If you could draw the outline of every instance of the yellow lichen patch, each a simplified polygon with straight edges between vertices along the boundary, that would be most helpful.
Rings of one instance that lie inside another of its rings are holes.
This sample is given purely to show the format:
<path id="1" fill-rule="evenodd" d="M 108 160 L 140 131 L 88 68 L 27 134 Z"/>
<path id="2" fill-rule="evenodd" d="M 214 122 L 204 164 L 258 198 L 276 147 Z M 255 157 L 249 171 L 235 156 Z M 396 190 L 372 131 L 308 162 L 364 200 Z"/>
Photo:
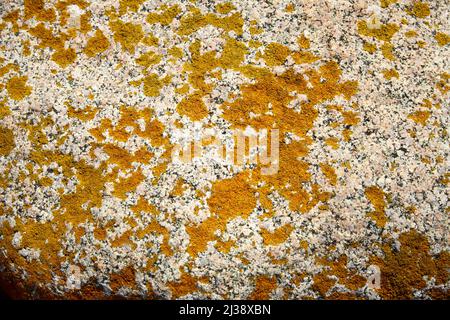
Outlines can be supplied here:
<path id="1" fill-rule="evenodd" d="M 22 42 L 23 50 L 22 52 L 24 56 L 29 56 L 31 54 L 30 45 L 30 41 L 28 40 Z"/>
<path id="2" fill-rule="evenodd" d="M 70 104 L 66 104 L 68 108 L 68 113 L 69 117 L 72 117 L 77 118 L 83 121 L 88 121 L 93 119 L 99 110 L 90 106 L 87 106 L 83 109 L 76 109 L 72 106 Z"/>
<path id="3" fill-rule="evenodd" d="M 333 167 L 330 165 L 326 163 L 323 163 L 319 165 L 322 172 L 328 180 L 331 185 L 335 186 L 337 182 L 337 176 Z"/>
<path id="4" fill-rule="evenodd" d="M 248 298 L 248 299 L 253 300 L 266 300 L 270 298 L 270 293 L 277 288 L 277 281 L 276 277 L 270 277 L 263 275 L 262 276 L 258 276 L 255 280 L 255 287 L 252 293 Z"/>
<path id="5" fill-rule="evenodd" d="M 16 100 L 21 100 L 25 98 L 27 96 L 31 94 L 32 87 L 26 85 L 28 78 L 27 76 L 23 76 L 21 77 L 12 77 L 7 83 L 6 88 L 9 95 L 11 99 Z"/>
<path id="6" fill-rule="evenodd" d="M 416 1 L 411 8 L 407 10 L 408 14 L 409 14 L 418 18 L 425 18 L 429 16 L 430 15 L 430 11 L 428 3 L 423 2 L 419 1 Z"/>
<path id="7" fill-rule="evenodd" d="M 162 81 L 159 78 L 157 74 L 151 74 L 149 75 L 143 79 L 143 86 L 145 96 L 154 97 L 158 96 L 163 85 Z"/>
<path id="8" fill-rule="evenodd" d="M 397 3 L 398 0 L 380 0 L 380 7 L 385 8 L 387 8 L 389 5 Z"/>
<path id="9" fill-rule="evenodd" d="M 95 35 L 88 39 L 84 52 L 87 56 L 92 57 L 103 52 L 108 49 L 108 48 L 110 44 L 107 38 L 106 38 L 101 30 L 96 30 Z"/>
<path id="10" fill-rule="evenodd" d="M 24 15 L 25 21 L 34 17 L 38 20 L 43 21 L 53 22 L 54 21 L 56 17 L 54 9 L 52 8 L 45 9 L 45 4 L 44 0 L 24 0 Z"/>
<path id="11" fill-rule="evenodd" d="M 385 195 L 383 191 L 379 188 L 375 186 L 372 186 L 365 189 L 365 195 L 372 205 L 375 210 L 368 214 L 376 223 L 378 227 L 383 228 L 387 222 L 387 218 L 385 214 L 386 203 L 385 199 Z"/>
<path id="12" fill-rule="evenodd" d="M 61 68 L 65 68 L 76 60 L 76 53 L 74 49 L 73 48 L 70 48 L 66 49 L 60 49 L 54 52 L 52 56 L 52 60 L 56 62 Z"/>
<path id="13" fill-rule="evenodd" d="M 366 21 L 359 21 L 357 24 L 357 29 L 359 34 L 365 36 L 372 37 L 385 42 L 390 42 L 392 38 L 400 29 L 400 27 L 396 24 L 382 24 L 377 28 L 370 28 L 367 23 Z"/>
<path id="14" fill-rule="evenodd" d="M 134 53 L 136 45 L 141 41 L 144 36 L 144 33 L 140 24 L 134 24 L 130 22 L 124 22 L 120 20 L 114 20 L 109 23 L 111 29 L 114 34 L 114 40 L 121 44 L 122 48 L 126 50 L 131 53 Z"/>
<path id="15" fill-rule="evenodd" d="M 181 48 L 177 47 L 173 47 L 169 49 L 168 52 L 171 56 L 177 59 L 181 59 L 183 56 L 183 50 Z"/>
<path id="16" fill-rule="evenodd" d="M 133 12 L 137 12 L 142 4 L 146 1 L 144 0 L 120 0 L 119 3 L 120 5 L 119 10 L 119 14 L 122 15 L 126 13 L 129 10 Z"/>
<path id="17" fill-rule="evenodd" d="M 15 142 L 13 132 L 12 130 L 2 126 L 0 126 L 0 156 L 7 156 L 15 147 Z"/>
<path id="18" fill-rule="evenodd" d="M 266 61 L 267 65 L 272 66 L 281 65 L 283 64 L 290 53 L 290 51 L 288 47 L 281 44 L 275 43 L 270 43 L 270 44 L 266 46 L 263 56 L 264 60 Z"/>
<path id="19" fill-rule="evenodd" d="M 228 2 L 223 2 L 225 3 L 221 3 L 217 4 L 215 8 L 218 13 L 223 14 L 227 14 L 236 9 L 232 3 Z"/>
<path id="20" fill-rule="evenodd" d="M 181 10 L 178 5 L 174 5 L 169 7 L 165 5 L 164 5 L 159 9 L 163 11 L 163 13 L 158 13 L 152 12 L 147 15 L 146 21 L 151 24 L 158 23 L 162 25 L 169 25 L 173 20 L 173 19 L 181 13 Z"/>
<path id="21" fill-rule="evenodd" d="M 393 78 L 399 78 L 399 76 L 398 72 L 394 69 L 386 69 L 382 71 L 385 78 L 385 79 L 390 80 Z"/>
<path id="22" fill-rule="evenodd" d="M 325 140 L 325 144 L 336 150 L 339 149 L 339 139 L 334 137 L 330 137 L 326 139 Z"/>
<path id="23" fill-rule="evenodd" d="M 450 41 L 450 36 L 446 34 L 441 32 L 437 32 L 435 35 L 435 38 L 437 42 L 440 46 L 444 46 L 448 44 Z"/>
<path id="24" fill-rule="evenodd" d="M 0 101 L 0 120 L 7 116 L 11 114 L 11 112 L 9 108 L 5 103 L 4 101 Z"/>
<path id="25" fill-rule="evenodd" d="M 0 77 L 2 77 L 4 76 L 11 71 L 16 71 L 17 73 L 20 69 L 21 68 L 17 65 L 12 63 L 8 63 L 8 64 L 0 68 Z"/>
<path id="26" fill-rule="evenodd" d="M 162 56 L 155 53 L 155 52 L 150 51 L 143 54 L 138 58 L 136 59 L 136 63 L 142 66 L 147 69 L 149 67 L 159 63 L 161 61 L 162 57 Z"/>
<path id="27" fill-rule="evenodd" d="M 300 48 L 303 49 L 309 49 L 310 47 L 310 41 L 306 36 L 302 35 L 298 37 L 297 42 Z"/>
<path id="28" fill-rule="evenodd" d="M 381 47 L 381 51 L 384 57 L 389 60 L 393 61 L 396 59 L 393 52 L 393 45 L 389 43 L 385 42 Z"/>
<path id="29" fill-rule="evenodd" d="M 268 231 L 265 229 L 261 229 L 261 234 L 265 245 L 270 245 L 274 246 L 279 245 L 285 242 L 289 237 L 294 228 L 289 224 L 285 224 L 285 225 L 277 229 L 272 232 Z"/>
<path id="30" fill-rule="evenodd" d="M 178 30 L 178 35 L 187 35 L 191 34 L 199 29 L 208 25 L 212 25 L 225 31 L 233 31 L 240 35 L 242 34 L 242 30 L 244 22 L 239 12 L 222 18 L 210 13 L 203 15 L 199 9 L 193 8 L 190 13 L 183 16 L 180 21 L 180 26 Z"/>
<path id="31" fill-rule="evenodd" d="M 431 114 L 431 112 L 426 110 L 427 111 L 417 111 L 412 113 L 408 115 L 408 119 L 409 118 L 415 122 L 423 126 L 425 126 L 427 121 Z"/>
<path id="32" fill-rule="evenodd" d="M 363 50 L 364 50 L 371 54 L 375 53 L 377 49 L 376 45 L 372 44 L 368 42 L 364 42 L 363 46 Z"/>
<path id="33" fill-rule="evenodd" d="M 445 72 L 439 75 L 441 80 L 438 81 L 436 85 L 437 89 L 444 95 L 450 90 L 449 80 L 450 78 L 450 74 L 449 74 Z"/>
<path id="34" fill-rule="evenodd" d="M 155 36 L 153 34 L 149 34 L 143 38 L 142 43 L 143 43 L 148 46 L 158 46 L 159 44 L 159 39 Z"/>
<path id="35" fill-rule="evenodd" d="M 419 34 L 416 31 L 412 30 L 408 31 L 405 34 L 406 37 L 408 38 L 412 38 L 417 36 Z"/>
<path id="36" fill-rule="evenodd" d="M 64 42 L 62 38 L 54 36 L 52 31 L 46 28 L 44 24 L 40 22 L 36 27 L 32 28 L 30 28 L 28 32 L 33 36 L 41 40 L 39 47 L 48 47 L 54 49 L 62 48 Z"/>
<path id="37" fill-rule="evenodd" d="M 309 52 L 305 51 L 301 51 L 299 52 L 295 52 L 292 54 L 292 58 L 293 58 L 296 64 L 310 64 L 320 59 L 320 58 Z"/>
<path id="38" fill-rule="evenodd" d="M 201 93 L 195 92 L 180 102 L 177 107 L 177 111 L 182 115 L 186 115 L 193 121 L 198 121 L 204 118 L 208 115 L 208 110 L 203 101 Z"/>

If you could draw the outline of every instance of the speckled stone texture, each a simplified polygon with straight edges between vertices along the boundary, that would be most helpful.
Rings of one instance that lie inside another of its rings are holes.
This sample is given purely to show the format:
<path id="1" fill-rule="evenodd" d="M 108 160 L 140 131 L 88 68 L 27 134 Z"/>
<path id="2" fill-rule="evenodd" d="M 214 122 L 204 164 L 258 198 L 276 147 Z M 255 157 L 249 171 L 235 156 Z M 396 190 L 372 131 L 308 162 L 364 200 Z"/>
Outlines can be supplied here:
<path id="1" fill-rule="evenodd" d="M 89 299 L 129 298 L 164 299 L 449 299 L 448 138 L 450 71 L 449 1 L 445 0 L 275 0 L 271 1 L 135 0 L 1 0 L 0 13 L 0 285 L 12 298 Z M 258 138 L 266 132 L 278 132 L 276 170 L 265 175 L 259 147 L 245 150 L 242 163 L 221 158 L 220 146 L 237 149 L 235 133 L 239 131 Z M 197 144 L 201 153 L 182 162 L 174 157 L 175 151 Z"/>

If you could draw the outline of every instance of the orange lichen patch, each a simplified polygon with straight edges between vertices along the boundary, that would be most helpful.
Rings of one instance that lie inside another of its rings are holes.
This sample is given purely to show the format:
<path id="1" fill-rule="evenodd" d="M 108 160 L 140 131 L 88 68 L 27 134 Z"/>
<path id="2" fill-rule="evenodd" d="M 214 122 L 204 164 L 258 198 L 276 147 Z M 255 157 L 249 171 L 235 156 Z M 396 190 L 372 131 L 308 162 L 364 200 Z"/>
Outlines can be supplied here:
<path id="1" fill-rule="evenodd" d="M 142 66 L 147 69 L 149 67 L 159 63 L 161 61 L 162 57 L 162 56 L 155 53 L 155 52 L 150 51 L 143 54 L 138 58 L 136 59 L 136 63 Z"/>
<path id="2" fill-rule="evenodd" d="M 330 165 L 326 163 L 323 163 L 319 165 L 322 172 L 328 180 L 331 185 L 335 186 L 337 182 L 337 176 L 333 167 Z"/>
<path id="3" fill-rule="evenodd" d="M 124 179 L 122 179 L 118 182 L 114 184 L 114 190 L 113 195 L 121 199 L 126 199 L 128 191 L 129 192 L 135 191 L 138 185 L 143 181 L 144 181 L 145 177 L 140 170 L 135 172 L 129 177 Z"/>
<path id="4" fill-rule="evenodd" d="M 379 28 L 370 28 L 366 21 L 360 20 L 357 24 L 357 29 L 359 34 L 365 36 L 372 37 L 384 42 L 390 42 L 392 38 L 401 28 L 396 24 L 381 24 Z"/>
<path id="5" fill-rule="evenodd" d="M 231 240 L 227 240 L 229 241 L 218 241 L 216 245 L 218 251 L 219 251 L 226 254 L 230 252 L 231 248 L 235 245 L 235 241 Z"/>
<path id="6" fill-rule="evenodd" d="M 73 48 L 70 48 L 66 49 L 60 49 L 54 52 L 52 56 L 52 60 L 56 62 L 61 68 L 65 68 L 76 60 L 76 53 L 74 49 Z"/>
<path id="7" fill-rule="evenodd" d="M 425 277 L 431 278 L 432 277 L 436 280 L 436 284 L 442 284 L 447 282 L 449 274 L 448 267 L 450 264 L 450 256 L 448 251 L 443 251 L 439 254 L 435 256 L 430 256 L 430 246 L 426 237 L 414 230 L 400 234 L 399 240 L 401 244 L 399 250 L 394 249 L 389 245 L 383 246 L 384 257 L 373 257 L 371 263 L 379 265 L 381 273 L 381 288 L 377 290 L 379 295 L 384 299 L 414 299 L 414 292 L 426 287 Z M 445 297 L 448 299 L 448 292 Z"/>
<path id="8" fill-rule="evenodd" d="M 173 20 L 176 17 L 181 13 L 181 10 L 178 5 L 169 6 L 165 5 L 163 5 L 158 9 L 163 11 L 163 13 L 158 13 L 152 12 L 147 15 L 146 21 L 151 24 L 159 23 L 162 25 L 169 25 Z"/>
<path id="9" fill-rule="evenodd" d="M 386 69 L 382 71 L 385 78 L 385 79 L 390 80 L 393 78 L 399 78 L 399 76 L 398 72 L 394 69 Z"/>
<path id="10" fill-rule="evenodd" d="M 215 238 L 215 230 L 224 231 L 226 226 L 227 222 L 239 216 L 246 218 L 248 217 L 256 205 L 256 200 L 254 192 L 248 183 L 246 173 L 241 173 L 231 178 L 218 181 L 213 184 L 211 197 L 207 200 L 212 216 L 198 225 L 185 226 L 190 238 L 190 244 L 188 248 L 188 253 L 193 257 L 206 249 L 207 244 Z"/>
<path id="11" fill-rule="evenodd" d="M 176 299 L 182 297 L 186 295 L 194 292 L 198 290 L 197 283 L 197 279 L 189 274 L 190 273 L 183 272 L 179 280 L 178 281 L 170 282 L 166 284 L 167 286 L 170 290 L 172 295 L 171 299 Z"/>
<path id="12" fill-rule="evenodd" d="M 96 30 L 95 35 L 88 39 L 84 52 L 87 56 L 92 57 L 103 52 L 109 48 L 110 44 L 107 38 L 106 38 L 101 30 Z"/>
<path id="13" fill-rule="evenodd" d="M 431 112 L 429 111 L 417 111 L 408 115 L 408 118 L 419 124 L 423 126 L 425 126 L 427 121 L 429 118 L 431 114 Z"/>
<path id="14" fill-rule="evenodd" d="M 255 207 L 256 203 L 254 193 L 246 180 L 246 173 L 241 173 L 231 178 L 218 181 L 213 184 L 211 197 L 208 200 L 208 204 L 212 213 L 217 214 L 221 221 L 227 221 L 239 216 L 247 217 Z"/>
<path id="15" fill-rule="evenodd" d="M 339 284 L 353 291 L 362 288 L 366 283 L 366 278 L 347 268 L 348 259 L 346 255 L 341 255 L 336 261 L 320 258 L 317 259 L 319 264 L 322 264 L 326 268 L 321 272 L 314 276 L 313 281 L 312 289 L 318 292 L 321 297 L 326 297 L 329 292 L 335 285 Z M 330 276 L 334 276 L 338 278 L 337 281 Z"/>
<path id="16" fill-rule="evenodd" d="M 265 246 L 270 245 L 274 246 L 279 245 L 285 242 L 289 237 L 291 233 L 294 229 L 292 225 L 288 224 L 285 224 L 285 225 L 271 232 L 264 229 L 261 229 L 261 233 Z"/>
<path id="17" fill-rule="evenodd" d="M 385 194 L 381 189 L 375 186 L 372 186 L 365 189 L 365 195 L 370 202 L 374 208 L 374 211 L 370 212 L 369 216 L 374 220 L 378 227 L 383 228 L 387 222 L 387 218 L 385 214 L 386 203 Z"/>
<path id="18" fill-rule="evenodd" d="M 341 112 L 343 119 L 344 126 L 345 125 L 353 126 L 356 125 L 360 122 L 360 118 L 358 117 L 358 113 L 351 111 L 343 111 Z"/>
<path id="19" fill-rule="evenodd" d="M 431 12 L 430 11 L 428 3 L 426 3 L 419 1 L 415 1 L 412 7 L 412 8 L 407 9 L 407 13 L 418 18 L 425 18 L 429 16 Z"/>
<path id="20" fill-rule="evenodd" d="M 11 129 L 1 126 L 0 127 L 0 156 L 7 156 L 15 147 L 15 141 L 14 137 L 13 132 Z"/>
<path id="21" fill-rule="evenodd" d="M 275 276 L 269 277 L 270 276 L 260 275 L 262 276 L 258 276 L 255 280 L 255 287 L 252 293 L 248 298 L 248 299 L 253 300 L 268 300 L 273 290 L 277 289 L 277 280 Z"/>
<path id="22" fill-rule="evenodd" d="M 363 50 L 364 50 L 371 54 L 375 53 L 377 50 L 377 48 L 375 44 L 372 44 L 368 42 L 364 42 L 363 46 Z"/>
<path id="23" fill-rule="evenodd" d="M 435 39 L 440 46 L 443 46 L 447 45 L 450 41 L 450 36 L 446 34 L 441 32 L 437 32 L 435 35 Z"/>
<path id="24" fill-rule="evenodd" d="M 283 64 L 290 53 L 291 53 L 288 47 L 278 43 L 271 43 L 266 46 L 263 56 L 262 56 L 266 62 L 268 66 L 272 66 L 281 65 Z"/>
<path id="25" fill-rule="evenodd" d="M 52 8 L 45 9 L 45 4 L 44 0 L 24 0 L 24 19 L 26 20 L 30 19 L 34 17 L 38 20 L 43 21 L 53 22 L 54 21 L 56 17 L 54 9 Z"/>
<path id="26" fill-rule="evenodd" d="M 11 99 L 16 100 L 21 100 L 25 98 L 27 96 L 31 94 L 32 87 L 26 85 L 28 78 L 27 76 L 23 76 L 21 77 L 13 77 L 7 82 L 6 87 L 8 93 Z"/>
<path id="27" fill-rule="evenodd" d="M 120 0 L 119 3 L 120 5 L 119 10 L 119 14 L 122 15 L 124 14 L 128 11 L 137 12 L 142 4 L 146 1 L 144 0 Z"/>
<path id="28" fill-rule="evenodd" d="M 181 179 L 178 179 L 171 192 L 171 195 L 174 196 L 182 196 L 184 191 L 185 191 L 184 184 L 184 180 L 180 178 Z"/>
<path id="29" fill-rule="evenodd" d="M 177 110 L 181 115 L 185 115 L 189 117 L 193 121 L 199 121 L 204 118 L 208 115 L 208 110 L 202 99 L 202 96 L 200 92 L 196 92 L 181 101 L 177 106 Z"/>
<path id="30" fill-rule="evenodd" d="M 285 11 L 289 13 L 293 12 L 295 9 L 295 7 L 293 3 L 288 4 L 285 8 Z"/>
<path id="31" fill-rule="evenodd" d="M 117 164 L 120 169 L 126 170 L 131 168 L 133 162 L 138 162 L 145 163 L 151 160 L 153 154 L 145 150 L 139 150 L 132 154 L 126 150 L 119 147 L 113 144 L 104 144 L 103 149 L 109 157 L 109 161 L 114 164 Z"/>
<path id="32" fill-rule="evenodd" d="M 109 23 L 110 28 L 113 33 L 114 40 L 121 44 L 122 48 L 126 50 L 131 53 L 134 53 L 136 45 L 141 41 L 144 36 L 144 33 L 140 24 L 134 24 L 130 22 L 124 22 L 120 20 L 114 20 Z"/>
<path id="33" fill-rule="evenodd" d="M 389 5 L 397 3 L 398 0 L 380 0 L 380 7 L 385 8 L 387 8 Z"/>
<path id="34" fill-rule="evenodd" d="M 135 286 L 136 280 L 135 271 L 133 267 L 129 266 L 125 268 L 116 273 L 111 273 L 109 281 L 111 289 L 115 292 L 119 289 L 123 287 L 133 288 Z"/>

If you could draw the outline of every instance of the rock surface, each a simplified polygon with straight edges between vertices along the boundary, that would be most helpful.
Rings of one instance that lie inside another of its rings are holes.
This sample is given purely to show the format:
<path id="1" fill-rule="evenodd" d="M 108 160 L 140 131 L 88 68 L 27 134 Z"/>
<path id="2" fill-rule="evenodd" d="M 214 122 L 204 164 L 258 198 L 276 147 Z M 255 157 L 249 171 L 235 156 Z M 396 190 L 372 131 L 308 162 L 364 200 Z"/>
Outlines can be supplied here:
<path id="1" fill-rule="evenodd" d="M 447 1 L 385 0 L 210 1 L 81 0 L 0 1 L 0 286 L 12 298 L 91 299 L 107 298 L 198 299 L 449 299 L 448 151 L 450 31 Z M 235 132 L 264 137 L 264 132 L 276 132 L 277 156 L 264 163 L 260 148 L 244 150 L 242 162 L 219 156 L 222 145 L 239 153 Z M 199 145 L 199 154 L 181 160 L 173 155 Z"/>

